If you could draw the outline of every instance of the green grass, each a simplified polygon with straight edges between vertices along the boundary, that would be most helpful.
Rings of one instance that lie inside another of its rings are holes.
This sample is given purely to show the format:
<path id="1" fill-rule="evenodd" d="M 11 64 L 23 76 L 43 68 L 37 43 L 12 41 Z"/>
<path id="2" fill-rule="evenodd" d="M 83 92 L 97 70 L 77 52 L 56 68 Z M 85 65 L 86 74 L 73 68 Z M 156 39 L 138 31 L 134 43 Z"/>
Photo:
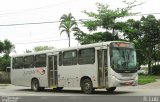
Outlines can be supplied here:
<path id="1" fill-rule="evenodd" d="M 138 84 L 141 85 L 148 84 L 149 83 L 156 82 L 156 79 L 160 79 L 160 76 L 146 75 L 139 75 Z"/>

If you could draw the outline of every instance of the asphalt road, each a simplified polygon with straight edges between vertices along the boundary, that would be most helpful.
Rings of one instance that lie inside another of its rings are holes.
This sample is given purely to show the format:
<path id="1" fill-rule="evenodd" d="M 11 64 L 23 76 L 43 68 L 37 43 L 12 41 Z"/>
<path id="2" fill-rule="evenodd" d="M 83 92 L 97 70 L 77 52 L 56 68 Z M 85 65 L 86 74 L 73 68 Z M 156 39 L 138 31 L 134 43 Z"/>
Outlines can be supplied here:
<path id="1" fill-rule="evenodd" d="M 150 84 L 144 85 L 132 86 L 122 87 L 118 87 L 113 93 L 109 93 L 105 90 L 104 89 L 94 90 L 96 91 L 92 94 L 85 94 L 78 89 L 76 88 L 64 88 L 63 90 L 59 91 L 54 91 L 51 89 L 46 89 L 43 91 L 38 92 L 34 92 L 29 88 L 31 87 L 26 87 L 10 85 L 6 85 L 0 84 L 0 96 L 2 96 L 0 100 L 0 102 L 9 102 L 11 101 L 3 101 L 3 99 L 5 100 L 7 96 L 12 98 L 11 96 L 17 97 L 21 97 L 21 100 L 24 99 L 28 99 L 27 100 L 26 102 L 33 102 L 28 100 L 34 99 L 34 102 L 39 102 L 40 100 L 44 100 L 40 102 L 42 102 L 46 101 L 47 102 L 52 102 L 53 99 L 61 102 L 66 101 L 70 102 L 74 101 L 78 102 L 81 98 L 81 101 L 80 102 L 89 101 L 94 102 L 98 102 L 99 100 L 103 100 L 103 101 L 117 99 L 117 101 L 121 99 L 122 100 L 118 102 L 124 101 L 123 102 L 128 99 L 131 102 L 136 102 L 135 99 L 138 102 L 140 102 L 144 101 L 144 98 L 148 97 L 148 100 L 153 98 L 149 96 L 154 96 L 153 99 L 156 95 L 158 102 L 160 102 L 160 80 L 157 80 L 159 81 Z M 63 97 L 57 97 L 58 96 L 65 96 Z M 40 97 L 38 98 L 34 98 L 38 96 Z M 51 97 L 51 96 L 55 96 L 55 97 Z M 24 100 L 22 101 L 24 102 L 26 101 Z M 121 96 L 122 97 L 119 97 L 117 96 Z M 32 98 L 26 98 L 29 97 L 30 97 Z M 137 100 L 138 98 L 140 100 Z M 21 101 L 17 101 L 20 102 L 22 102 Z M 35 96 L 33 97 L 30 96 Z M 15 102 L 17 102 L 16 100 Z M 57 101 L 53 101 L 55 102 Z M 114 102 L 113 100 L 112 102 Z M 124 96 L 126 97 L 123 97 Z M 22 98 L 23 97 L 25 98 Z"/>
<path id="2" fill-rule="evenodd" d="M 152 84 L 142 85 L 134 86 L 118 87 L 113 93 L 109 93 L 104 89 L 98 89 L 92 94 L 85 94 L 77 88 L 64 88 L 63 90 L 59 91 L 55 91 L 51 89 L 46 89 L 43 91 L 38 92 L 34 92 L 29 88 L 31 87 L 26 87 L 10 85 L 6 85 L 0 84 L 0 96 L 107 96 L 105 95 L 110 96 L 160 96 L 160 79 L 158 82 L 150 83 Z"/>

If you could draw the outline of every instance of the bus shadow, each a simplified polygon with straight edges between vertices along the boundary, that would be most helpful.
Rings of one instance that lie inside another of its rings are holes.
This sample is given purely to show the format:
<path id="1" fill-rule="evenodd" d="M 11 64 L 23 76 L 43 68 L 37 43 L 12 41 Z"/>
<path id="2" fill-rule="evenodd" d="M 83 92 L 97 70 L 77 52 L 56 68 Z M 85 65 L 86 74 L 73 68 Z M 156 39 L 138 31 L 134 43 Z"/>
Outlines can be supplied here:
<path id="1" fill-rule="evenodd" d="M 104 90 L 104 91 L 95 90 L 94 93 L 90 94 L 85 94 L 80 90 L 65 90 L 67 89 L 63 90 L 56 90 L 50 89 L 46 89 L 44 90 L 36 92 L 39 93 L 60 93 L 64 94 L 62 93 L 67 94 L 67 93 L 70 94 L 74 94 L 89 95 L 116 95 L 127 94 L 125 95 L 129 94 L 136 93 L 132 91 L 119 91 L 117 90 L 113 92 L 108 92 Z M 25 91 L 31 92 L 35 92 L 30 89 L 20 89 L 16 91 L 24 91 L 27 92 Z"/>

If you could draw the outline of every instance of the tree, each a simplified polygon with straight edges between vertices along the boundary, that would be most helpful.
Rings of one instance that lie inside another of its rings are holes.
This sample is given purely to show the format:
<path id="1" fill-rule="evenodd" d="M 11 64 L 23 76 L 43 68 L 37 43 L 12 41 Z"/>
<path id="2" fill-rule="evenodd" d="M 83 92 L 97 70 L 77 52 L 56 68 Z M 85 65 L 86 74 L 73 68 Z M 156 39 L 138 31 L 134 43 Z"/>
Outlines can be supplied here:
<path id="1" fill-rule="evenodd" d="M 15 47 L 9 40 L 5 39 L 4 42 L 4 47 L 3 52 L 7 55 L 8 55 L 12 52 L 10 51 L 13 51 Z"/>
<path id="2" fill-rule="evenodd" d="M 100 42 L 108 41 L 115 40 L 119 40 L 119 37 L 117 35 L 113 35 L 112 33 L 105 31 L 107 32 L 97 32 L 92 34 L 88 34 L 82 33 L 77 35 L 81 35 L 77 37 L 79 38 L 75 38 L 78 40 L 79 39 L 81 44 L 83 45 L 84 44 L 88 44 Z"/>
<path id="3" fill-rule="evenodd" d="M 148 60 L 148 71 L 150 75 L 152 72 L 151 65 L 153 60 L 152 56 L 153 56 L 155 50 L 155 46 L 158 44 L 159 40 L 160 29 L 159 26 L 160 26 L 157 19 L 156 20 L 155 16 L 151 15 L 146 16 L 148 17 L 142 17 L 141 20 L 142 25 L 141 23 L 141 28 L 143 32 L 142 31 L 143 37 L 143 41 L 142 45 L 146 48 L 144 49 L 147 54 Z"/>
<path id="4" fill-rule="evenodd" d="M 6 71 L 6 68 L 10 66 L 10 56 L 3 55 L 5 56 L 1 57 L 0 58 L 0 70 L 2 71 Z"/>
<path id="5" fill-rule="evenodd" d="M 4 43 L 0 41 L 0 52 L 1 54 L 4 50 Z"/>
<path id="6" fill-rule="evenodd" d="M 11 51 L 13 51 L 15 47 L 14 46 L 9 40 L 5 39 L 4 41 L 0 41 L 0 53 L 4 53 L 5 54 L 1 57 L 0 58 L 0 70 L 5 71 L 6 68 L 10 66 L 10 58 L 9 53 L 10 55 Z"/>
<path id="7" fill-rule="evenodd" d="M 51 50 L 55 48 L 54 47 L 44 46 L 37 46 L 33 48 L 34 53 L 35 52 L 47 50 Z"/>
<path id="8" fill-rule="evenodd" d="M 86 21 L 82 21 L 83 25 L 90 31 L 94 31 L 94 33 L 90 34 L 83 34 L 83 36 L 81 36 L 82 33 L 77 34 L 76 36 L 80 36 L 77 38 L 81 38 L 79 40 L 79 42 L 84 42 L 84 40 L 87 40 L 87 36 L 94 36 L 93 37 L 95 36 L 97 32 L 96 32 L 98 28 L 100 28 L 104 30 L 105 31 L 98 34 L 102 34 L 102 35 L 101 37 L 104 37 L 103 34 L 104 36 L 104 34 L 108 34 L 105 37 L 108 37 L 109 38 L 104 38 L 107 40 L 102 40 L 105 41 L 109 41 L 116 40 L 120 39 L 116 37 L 118 37 L 118 35 L 117 31 L 121 31 L 123 28 L 123 26 L 126 26 L 124 22 L 120 21 L 118 21 L 119 18 L 123 18 L 123 17 L 135 14 L 135 13 L 130 12 L 130 10 L 134 7 L 138 5 L 141 5 L 139 4 L 134 4 L 137 2 L 133 1 L 135 2 L 128 2 L 124 1 L 124 2 L 127 6 L 123 8 L 118 8 L 114 10 L 110 9 L 108 5 L 104 5 L 104 4 L 97 3 L 97 8 L 98 8 L 96 13 L 94 12 L 90 12 L 84 11 L 85 14 L 91 18 L 93 19 L 91 19 Z M 103 38 L 99 38 L 99 40 L 97 38 L 96 41 L 102 41 L 101 39 L 103 39 Z M 110 36 L 111 33 L 114 38 L 114 39 L 111 37 Z M 90 41 L 90 37 L 89 37 L 88 41 Z"/>
<path id="9" fill-rule="evenodd" d="M 123 29 L 124 34 L 127 39 L 135 44 L 137 50 L 137 54 L 138 62 L 140 62 L 142 64 L 148 64 L 148 73 L 151 74 L 152 72 L 151 66 L 156 57 L 155 56 L 157 52 L 158 54 L 158 46 L 160 42 L 159 43 L 160 33 L 160 24 L 159 20 L 157 20 L 153 15 L 149 15 L 146 17 L 142 16 L 142 18 L 141 19 L 136 21 L 132 19 L 131 19 L 126 22 L 126 26 Z"/>
<path id="10" fill-rule="evenodd" d="M 67 35 L 69 40 L 69 48 L 70 46 L 70 35 L 73 30 L 74 32 L 75 27 L 77 27 L 77 24 L 74 17 L 73 17 L 71 13 L 70 12 L 67 16 L 66 14 L 62 15 L 62 17 L 60 19 L 60 24 L 59 29 L 61 30 L 60 35 L 64 32 L 66 32 Z"/>

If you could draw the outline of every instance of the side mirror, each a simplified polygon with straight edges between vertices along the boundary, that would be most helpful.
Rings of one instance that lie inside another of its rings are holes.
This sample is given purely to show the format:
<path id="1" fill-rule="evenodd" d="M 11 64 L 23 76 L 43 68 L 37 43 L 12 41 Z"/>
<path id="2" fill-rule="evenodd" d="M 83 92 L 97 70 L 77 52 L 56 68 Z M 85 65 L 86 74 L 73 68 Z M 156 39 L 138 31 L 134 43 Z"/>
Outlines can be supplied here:
<path id="1" fill-rule="evenodd" d="M 11 68 L 12 67 L 7 67 L 6 70 L 6 72 L 10 72 Z"/>

